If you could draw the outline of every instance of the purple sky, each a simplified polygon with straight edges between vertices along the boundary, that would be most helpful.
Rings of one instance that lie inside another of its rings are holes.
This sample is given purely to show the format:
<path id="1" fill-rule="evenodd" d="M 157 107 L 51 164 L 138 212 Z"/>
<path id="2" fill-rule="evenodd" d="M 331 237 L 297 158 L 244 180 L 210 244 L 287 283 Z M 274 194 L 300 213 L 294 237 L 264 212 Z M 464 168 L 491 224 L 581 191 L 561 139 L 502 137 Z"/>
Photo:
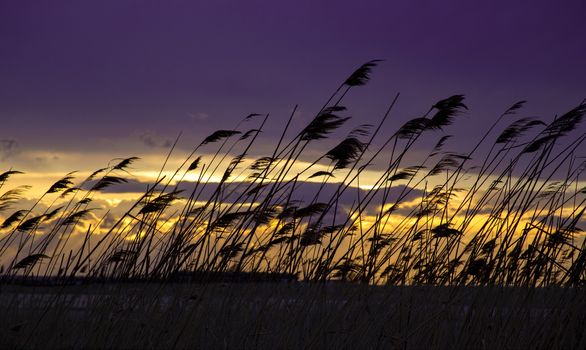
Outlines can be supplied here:
<path id="1" fill-rule="evenodd" d="M 0 5 L 0 140 L 15 140 L 20 149 L 68 150 L 95 149 L 98 140 L 142 139 L 147 144 L 160 144 L 183 130 L 186 140 L 199 140 L 217 128 L 232 128 L 239 119 L 251 112 L 272 113 L 269 130 L 277 130 L 294 104 L 300 104 L 299 129 L 306 123 L 334 89 L 359 65 L 373 58 L 384 59 L 368 85 L 356 90 L 347 102 L 356 123 L 375 122 L 397 91 L 402 95 L 394 120 L 416 117 L 437 100 L 456 93 L 466 94 L 470 112 L 454 129 L 463 145 L 494 117 L 519 99 L 530 100 L 524 114 L 549 119 L 577 105 L 586 95 L 585 2 L 580 0 L 554 1 L 154 1 L 53 1 L 3 1 Z"/>

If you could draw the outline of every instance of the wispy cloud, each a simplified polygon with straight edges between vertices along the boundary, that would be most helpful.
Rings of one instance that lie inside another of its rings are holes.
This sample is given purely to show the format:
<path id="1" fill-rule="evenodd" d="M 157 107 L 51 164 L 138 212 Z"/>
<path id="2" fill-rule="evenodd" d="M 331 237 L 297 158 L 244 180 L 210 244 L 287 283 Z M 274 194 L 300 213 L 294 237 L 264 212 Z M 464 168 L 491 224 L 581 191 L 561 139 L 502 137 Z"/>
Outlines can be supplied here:
<path id="1" fill-rule="evenodd" d="M 192 121 L 203 121 L 208 120 L 210 119 L 210 115 L 208 113 L 202 112 L 197 112 L 193 113 L 188 113 L 189 116 Z"/>
<path id="2" fill-rule="evenodd" d="M 13 157 L 18 154 L 20 150 L 19 145 L 17 141 L 13 139 L 3 139 L 1 140 L 0 141 L 0 161 L 4 161 L 8 159 Z"/>
<path id="3" fill-rule="evenodd" d="M 145 145 L 150 148 L 156 148 L 160 147 L 167 148 L 171 146 L 172 144 L 171 140 L 162 138 L 153 133 L 149 131 L 142 133 L 139 137 L 140 141 Z"/>

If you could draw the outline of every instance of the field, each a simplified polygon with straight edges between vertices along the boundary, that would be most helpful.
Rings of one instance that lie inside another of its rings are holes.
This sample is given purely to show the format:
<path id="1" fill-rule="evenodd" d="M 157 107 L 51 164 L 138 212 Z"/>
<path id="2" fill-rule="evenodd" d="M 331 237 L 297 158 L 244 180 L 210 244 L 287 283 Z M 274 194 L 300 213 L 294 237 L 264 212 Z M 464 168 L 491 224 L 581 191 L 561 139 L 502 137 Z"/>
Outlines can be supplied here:
<path id="1" fill-rule="evenodd" d="M 215 348 L 219 349 L 276 348 L 348 348 L 395 348 L 399 349 L 442 348 L 509 349 L 527 348 L 556 349 L 584 348 L 586 344 L 583 328 L 586 317 L 586 295 L 579 289 L 554 287 L 533 289 L 493 287 L 366 286 L 341 283 L 316 284 L 292 282 L 270 283 L 151 284 L 145 283 L 100 284 L 61 286 L 4 286 L 0 295 L 0 310 L 4 316 L 0 322 L 4 348 L 46 348 L 50 347 L 159 349 L 164 348 Z"/>

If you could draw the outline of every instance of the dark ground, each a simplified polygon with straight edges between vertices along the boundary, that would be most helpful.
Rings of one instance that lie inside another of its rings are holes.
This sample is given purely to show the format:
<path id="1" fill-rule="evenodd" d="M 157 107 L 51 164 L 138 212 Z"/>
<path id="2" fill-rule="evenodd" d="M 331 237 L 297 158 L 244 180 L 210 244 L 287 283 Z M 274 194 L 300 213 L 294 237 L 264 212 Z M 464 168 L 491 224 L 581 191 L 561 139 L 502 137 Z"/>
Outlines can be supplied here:
<path id="1" fill-rule="evenodd" d="M 0 287 L 0 343 L 3 348 L 212 348 L 240 349 L 257 348 L 276 349 L 316 348 L 368 348 L 427 349 L 448 348 L 504 349 L 533 348 L 553 349 L 586 348 L 584 326 L 586 322 L 586 294 L 584 290 L 559 288 L 536 289 L 488 287 L 378 287 L 338 283 L 316 284 L 293 282 L 217 283 L 102 283 L 56 286 L 5 284 Z"/>

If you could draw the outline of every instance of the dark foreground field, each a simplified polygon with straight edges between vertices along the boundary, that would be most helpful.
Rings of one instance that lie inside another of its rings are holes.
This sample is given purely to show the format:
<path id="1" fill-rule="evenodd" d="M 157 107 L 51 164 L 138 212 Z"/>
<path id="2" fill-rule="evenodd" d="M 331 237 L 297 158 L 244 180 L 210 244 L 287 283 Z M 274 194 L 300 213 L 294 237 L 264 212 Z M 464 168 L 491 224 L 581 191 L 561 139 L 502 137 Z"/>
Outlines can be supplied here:
<path id="1" fill-rule="evenodd" d="M 255 283 L 159 284 L 133 283 L 45 286 L 3 285 L 0 294 L 0 341 L 3 348 L 225 348 L 233 349 L 248 348 L 390 348 L 413 349 L 460 348 L 499 349 L 534 348 L 560 349 L 585 348 L 584 326 L 586 322 L 586 295 L 582 289 L 556 287 L 541 289 L 470 287 L 381 287 L 345 284 L 276 283 Z"/>

